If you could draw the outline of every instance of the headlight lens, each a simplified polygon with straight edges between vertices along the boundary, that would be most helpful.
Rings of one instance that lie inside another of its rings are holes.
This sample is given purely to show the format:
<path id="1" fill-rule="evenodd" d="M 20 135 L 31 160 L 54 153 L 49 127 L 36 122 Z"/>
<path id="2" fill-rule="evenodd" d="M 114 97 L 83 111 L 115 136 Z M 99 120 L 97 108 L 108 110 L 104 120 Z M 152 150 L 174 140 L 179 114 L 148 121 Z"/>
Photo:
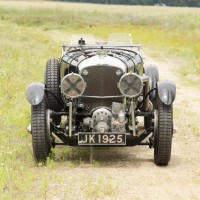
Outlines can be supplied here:
<path id="1" fill-rule="evenodd" d="M 76 98 L 82 95 L 85 90 L 86 85 L 83 79 L 79 74 L 71 73 L 67 75 L 62 79 L 61 84 L 61 92 L 66 96 L 72 98 Z"/>
<path id="2" fill-rule="evenodd" d="M 126 97 L 133 98 L 139 96 L 142 91 L 143 87 L 143 83 L 141 79 L 137 74 L 133 73 L 127 73 L 125 74 L 124 74 L 121 78 L 119 82 L 119 89 L 122 94 Z"/>

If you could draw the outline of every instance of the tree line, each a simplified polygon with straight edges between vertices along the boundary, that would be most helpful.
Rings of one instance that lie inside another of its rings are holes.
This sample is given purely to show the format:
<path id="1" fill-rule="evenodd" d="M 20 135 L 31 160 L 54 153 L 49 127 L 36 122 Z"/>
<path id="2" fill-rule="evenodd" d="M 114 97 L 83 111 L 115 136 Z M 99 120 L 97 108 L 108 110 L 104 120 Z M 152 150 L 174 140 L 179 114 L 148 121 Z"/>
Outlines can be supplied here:
<path id="1" fill-rule="evenodd" d="M 169 6 L 181 6 L 196 7 L 200 7 L 200 0 L 61 0 L 61 1 L 78 2 L 88 2 L 93 3 L 110 4 L 117 4 L 134 5 L 148 5 Z"/>

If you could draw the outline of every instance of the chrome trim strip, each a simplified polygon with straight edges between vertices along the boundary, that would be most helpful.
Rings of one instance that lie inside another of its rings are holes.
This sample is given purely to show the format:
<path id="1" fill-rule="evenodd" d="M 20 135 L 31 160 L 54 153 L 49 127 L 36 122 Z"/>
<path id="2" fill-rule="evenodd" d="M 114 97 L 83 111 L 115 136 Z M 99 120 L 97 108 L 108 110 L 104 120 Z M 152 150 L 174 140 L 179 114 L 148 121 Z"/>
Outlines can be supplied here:
<path id="1" fill-rule="evenodd" d="M 95 47 L 101 47 L 105 48 L 104 47 L 108 48 L 117 47 L 141 47 L 141 46 L 140 42 L 139 44 L 112 44 L 114 45 L 108 44 L 100 44 L 86 45 L 73 44 L 67 45 L 62 45 L 62 47 L 82 47 L 80 48 L 84 47 L 86 48 Z"/>
<path id="2" fill-rule="evenodd" d="M 123 95 L 117 96 L 91 96 L 83 95 L 79 97 L 88 98 L 92 98 L 103 99 L 116 98 L 120 98 L 125 97 Z"/>
<path id="3" fill-rule="evenodd" d="M 72 135 L 72 102 L 69 102 L 69 137 L 73 136 Z"/>

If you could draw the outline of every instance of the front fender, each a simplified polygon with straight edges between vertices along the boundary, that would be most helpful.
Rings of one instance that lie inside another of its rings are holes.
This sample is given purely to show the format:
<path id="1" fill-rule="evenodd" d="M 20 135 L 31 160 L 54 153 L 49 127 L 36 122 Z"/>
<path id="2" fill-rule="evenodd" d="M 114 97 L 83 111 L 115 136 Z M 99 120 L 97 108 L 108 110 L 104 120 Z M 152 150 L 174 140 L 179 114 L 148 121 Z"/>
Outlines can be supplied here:
<path id="1" fill-rule="evenodd" d="M 42 100 L 44 96 L 45 85 L 42 83 L 38 82 L 34 82 L 29 85 L 28 86 L 26 92 L 27 99 L 30 104 L 33 105 L 39 105 L 37 104 L 41 103 Z"/>
<path id="2" fill-rule="evenodd" d="M 160 99 L 163 103 L 167 105 L 171 105 L 174 102 L 176 94 L 176 85 L 172 82 L 168 80 L 163 80 L 165 81 L 160 81 L 157 83 L 158 91 L 158 95 Z"/>

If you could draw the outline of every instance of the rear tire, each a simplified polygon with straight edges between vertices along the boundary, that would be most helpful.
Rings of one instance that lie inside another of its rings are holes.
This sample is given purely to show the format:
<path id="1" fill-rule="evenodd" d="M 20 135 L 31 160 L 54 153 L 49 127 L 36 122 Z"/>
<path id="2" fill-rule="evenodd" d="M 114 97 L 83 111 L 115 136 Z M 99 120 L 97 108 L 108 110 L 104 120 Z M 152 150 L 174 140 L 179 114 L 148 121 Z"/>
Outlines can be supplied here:
<path id="1" fill-rule="evenodd" d="M 51 151 L 51 144 L 50 133 L 48 133 L 47 124 L 47 114 L 45 98 L 44 98 L 41 103 L 37 105 L 33 105 L 32 108 L 31 113 L 32 123 L 31 127 L 32 131 L 32 142 L 34 157 L 37 162 L 41 161 L 45 161 L 48 156 L 49 158 L 49 155 Z"/>
<path id="2" fill-rule="evenodd" d="M 152 122 L 152 118 L 150 117 L 144 117 L 144 126 L 146 130 L 150 128 L 151 127 L 153 123 Z"/>
<path id="3" fill-rule="evenodd" d="M 149 77 L 150 81 L 150 88 L 149 88 L 150 90 L 155 88 L 157 87 L 156 85 L 159 80 L 159 74 L 158 67 L 155 65 L 150 64 L 144 67 L 145 74 Z M 152 125 L 152 118 L 150 117 L 144 117 L 144 123 L 145 129 L 147 129 L 151 127 Z M 150 95 L 150 101 L 152 102 L 153 106 L 153 111 L 155 108 L 155 103 L 154 105 L 155 99 L 155 91 L 153 91 Z"/>
<path id="4" fill-rule="evenodd" d="M 168 165 L 169 162 L 171 157 L 172 138 L 173 132 L 173 106 L 171 105 L 165 105 L 158 97 L 157 106 L 157 127 L 155 131 L 154 146 L 154 161 L 156 165 Z"/>
<path id="5" fill-rule="evenodd" d="M 51 92 L 51 93 L 47 93 L 48 105 L 49 109 L 53 110 L 58 112 L 61 111 L 62 107 L 55 97 L 51 94 L 52 93 L 61 101 L 62 102 L 61 96 L 60 83 L 60 65 L 58 61 L 58 59 L 50 59 L 47 61 L 46 68 L 45 79 L 46 89 Z M 55 116 L 53 117 L 53 121 L 56 125 L 60 124 L 61 118 L 60 116 Z"/>
<path id="6" fill-rule="evenodd" d="M 149 77 L 150 81 L 150 90 L 157 87 L 156 85 L 159 80 L 159 74 L 158 67 L 156 65 L 150 64 L 144 67 L 145 75 Z M 154 102 L 156 94 L 155 90 L 154 93 L 153 91 L 150 95 L 150 99 L 152 103 Z"/>

